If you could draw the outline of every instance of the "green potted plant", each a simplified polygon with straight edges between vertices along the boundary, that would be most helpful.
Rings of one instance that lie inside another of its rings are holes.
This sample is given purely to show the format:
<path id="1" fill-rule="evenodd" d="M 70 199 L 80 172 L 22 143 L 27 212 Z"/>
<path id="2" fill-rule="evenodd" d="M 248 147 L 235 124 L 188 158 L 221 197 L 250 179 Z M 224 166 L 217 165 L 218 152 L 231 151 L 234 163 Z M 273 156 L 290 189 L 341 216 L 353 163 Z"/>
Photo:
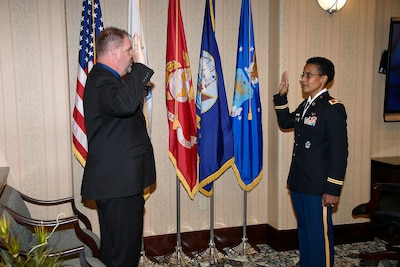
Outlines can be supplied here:
<path id="1" fill-rule="evenodd" d="M 0 241 L 1 245 L 0 254 L 0 267 L 59 267 L 64 266 L 61 260 L 56 256 L 50 256 L 50 252 L 47 246 L 47 240 L 49 235 L 44 226 L 36 227 L 35 226 L 34 231 L 36 235 L 38 244 L 27 253 L 22 253 L 20 249 L 20 244 L 16 237 L 10 234 L 10 219 L 3 214 L 0 218 Z"/>

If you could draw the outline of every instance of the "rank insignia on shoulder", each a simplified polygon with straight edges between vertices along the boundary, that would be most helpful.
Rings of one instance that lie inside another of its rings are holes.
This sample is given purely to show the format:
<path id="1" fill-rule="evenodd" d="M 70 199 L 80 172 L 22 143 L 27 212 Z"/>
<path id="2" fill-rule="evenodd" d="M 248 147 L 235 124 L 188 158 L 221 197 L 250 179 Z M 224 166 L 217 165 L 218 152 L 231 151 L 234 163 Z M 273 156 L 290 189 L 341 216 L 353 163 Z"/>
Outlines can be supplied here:
<path id="1" fill-rule="evenodd" d="M 339 104 L 337 103 L 341 103 L 343 102 L 337 99 L 332 99 L 328 101 L 330 102 L 329 103 L 332 105 Z"/>

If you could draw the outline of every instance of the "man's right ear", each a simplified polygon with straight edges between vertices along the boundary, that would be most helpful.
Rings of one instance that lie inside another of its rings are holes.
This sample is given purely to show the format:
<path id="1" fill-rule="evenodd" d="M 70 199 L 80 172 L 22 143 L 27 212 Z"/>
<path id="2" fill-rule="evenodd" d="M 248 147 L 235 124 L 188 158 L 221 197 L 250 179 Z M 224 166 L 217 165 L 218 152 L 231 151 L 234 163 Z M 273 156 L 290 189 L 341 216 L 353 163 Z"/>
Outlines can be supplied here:
<path id="1" fill-rule="evenodd" d="M 110 48 L 110 52 L 113 56 L 118 57 L 119 55 L 119 51 L 117 47 L 113 46 Z"/>

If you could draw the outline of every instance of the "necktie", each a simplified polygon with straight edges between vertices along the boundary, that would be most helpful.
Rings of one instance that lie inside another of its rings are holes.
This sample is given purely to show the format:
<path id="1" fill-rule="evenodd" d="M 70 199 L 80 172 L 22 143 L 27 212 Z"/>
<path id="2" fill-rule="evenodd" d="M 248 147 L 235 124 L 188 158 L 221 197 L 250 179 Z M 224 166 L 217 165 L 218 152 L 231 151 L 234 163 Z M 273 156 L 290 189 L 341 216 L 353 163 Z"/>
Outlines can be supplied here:
<path id="1" fill-rule="evenodd" d="M 311 101 L 307 101 L 306 105 L 305 106 L 303 111 L 302 118 L 303 118 L 305 114 L 311 103 Z"/>

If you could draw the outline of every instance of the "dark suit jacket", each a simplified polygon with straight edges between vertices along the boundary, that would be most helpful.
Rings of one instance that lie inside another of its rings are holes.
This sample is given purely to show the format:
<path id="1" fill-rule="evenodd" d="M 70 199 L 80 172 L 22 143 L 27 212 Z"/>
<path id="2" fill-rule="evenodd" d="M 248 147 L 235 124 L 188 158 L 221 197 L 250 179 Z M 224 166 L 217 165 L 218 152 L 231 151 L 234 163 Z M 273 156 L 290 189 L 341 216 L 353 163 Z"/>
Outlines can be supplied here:
<path id="1" fill-rule="evenodd" d="M 146 128 L 146 124 L 142 109 L 142 102 L 145 86 L 153 74 L 152 70 L 141 64 L 134 64 L 131 73 L 128 74 L 124 82 L 118 75 L 101 65 L 95 65 L 88 76 L 85 88 L 83 101 L 88 144 L 88 154 L 82 182 L 81 194 L 85 199 L 94 200 L 116 198 L 136 195 L 142 193 L 144 188 L 155 182 L 155 166 L 153 150 Z"/>
<path id="2" fill-rule="evenodd" d="M 303 118 L 301 117 L 307 100 L 303 101 L 293 113 L 289 112 L 288 104 L 286 96 L 274 95 L 275 108 L 279 125 L 282 129 L 294 128 L 294 144 L 292 157 L 292 161 L 289 173 L 288 182 L 289 189 L 292 190 L 312 195 L 322 195 L 326 193 L 337 196 L 339 196 L 342 188 L 347 165 L 348 149 L 347 124 L 346 122 L 347 116 L 343 104 L 339 101 L 332 98 L 327 91 L 318 96 L 307 110 Z"/>

